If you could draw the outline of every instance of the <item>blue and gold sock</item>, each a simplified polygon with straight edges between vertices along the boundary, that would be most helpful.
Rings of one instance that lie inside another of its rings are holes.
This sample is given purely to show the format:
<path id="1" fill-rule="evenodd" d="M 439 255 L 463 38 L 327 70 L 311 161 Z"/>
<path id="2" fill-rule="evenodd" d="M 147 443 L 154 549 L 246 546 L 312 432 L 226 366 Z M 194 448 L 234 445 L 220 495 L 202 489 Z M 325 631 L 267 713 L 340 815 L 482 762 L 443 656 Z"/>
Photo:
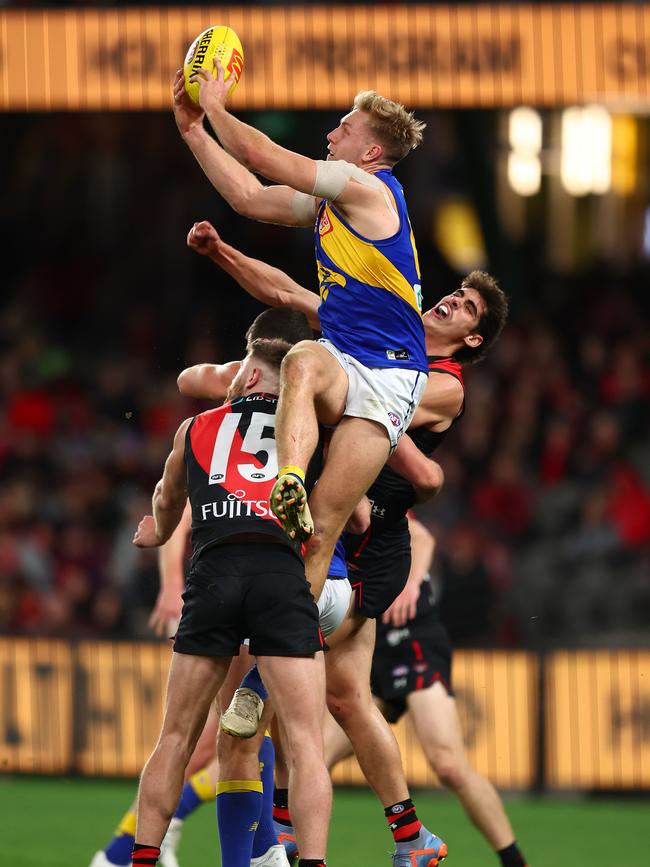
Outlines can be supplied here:
<path id="1" fill-rule="evenodd" d="M 261 813 L 258 826 L 254 838 L 252 852 L 253 858 L 262 857 L 270 848 L 278 843 L 273 822 L 274 765 L 275 753 L 273 742 L 270 735 L 267 731 L 260 749 L 259 756 L 261 780 L 263 788 L 263 797 Z"/>
<path id="2" fill-rule="evenodd" d="M 259 696 L 262 701 L 266 701 L 268 697 L 267 691 L 265 688 L 256 664 L 255 664 L 244 677 L 240 685 L 240 688 L 248 688 L 254 691 Z"/>
<path id="3" fill-rule="evenodd" d="M 116 830 L 112 839 L 108 845 L 104 850 L 105 855 L 108 861 L 116 865 L 127 865 L 131 864 L 131 858 L 133 847 L 135 840 L 136 820 L 136 815 L 133 811 L 128 811 L 121 820 Z"/>
<path id="4" fill-rule="evenodd" d="M 221 850 L 221 862 L 229 867 L 250 867 L 254 834 L 257 829 L 262 808 L 262 784 L 260 780 L 236 780 L 219 782 L 217 786 L 217 817 Z"/>
<path id="5" fill-rule="evenodd" d="M 207 770 L 204 768 L 194 774 L 185 784 L 183 788 L 177 809 L 174 815 L 176 819 L 183 820 L 203 803 L 214 800 L 216 796 L 216 787 L 210 780 Z"/>

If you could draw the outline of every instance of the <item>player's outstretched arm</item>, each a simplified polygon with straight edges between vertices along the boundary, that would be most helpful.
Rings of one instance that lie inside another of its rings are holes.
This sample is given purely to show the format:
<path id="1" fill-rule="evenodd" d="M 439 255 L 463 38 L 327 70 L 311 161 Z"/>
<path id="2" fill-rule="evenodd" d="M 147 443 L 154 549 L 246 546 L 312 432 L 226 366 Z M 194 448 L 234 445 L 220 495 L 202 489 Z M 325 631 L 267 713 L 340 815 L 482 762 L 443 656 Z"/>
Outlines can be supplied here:
<path id="1" fill-rule="evenodd" d="M 438 493 L 442 487 L 444 480 L 444 475 L 442 469 L 438 463 L 425 456 L 417 447 L 408 434 L 404 434 L 401 438 L 395 451 L 387 462 L 389 466 L 409 481 L 415 489 L 418 502 L 423 502 L 430 499 Z"/>
<path id="2" fill-rule="evenodd" d="M 184 459 L 185 435 L 192 419 L 186 419 L 176 432 L 173 447 L 166 461 L 162 479 L 157 484 L 152 498 L 153 514 L 144 516 L 139 525 L 134 536 L 133 543 L 139 547 L 156 547 L 166 543 L 181 520 L 188 494 Z"/>
<path id="3" fill-rule="evenodd" d="M 194 224 L 188 235 L 187 242 L 188 246 L 203 255 L 207 256 L 236 280 L 242 288 L 259 301 L 272 307 L 286 307 L 303 312 L 314 329 L 320 330 L 320 323 L 318 315 L 319 296 L 297 283 L 284 272 L 264 262 L 247 256 L 223 241 L 213 226 L 207 220 Z"/>
<path id="4" fill-rule="evenodd" d="M 225 105 L 230 84 L 224 81 L 224 69 L 215 58 L 216 80 L 207 69 L 198 70 L 192 81 L 199 83 L 199 102 L 222 145 L 236 160 L 251 170 L 280 184 L 286 184 L 296 190 L 312 194 L 316 184 L 317 166 L 315 161 L 278 145 L 262 132 L 237 119 L 227 111 Z"/>
<path id="5" fill-rule="evenodd" d="M 454 377 L 445 373 L 430 372 L 424 394 L 409 426 L 411 428 L 426 427 L 432 430 L 442 430 L 450 425 L 462 408 L 464 395 L 463 385 Z"/>
<path id="6" fill-rule="evenodd" d="M 149 627 L 159 636 L 174 634 L 179 621 L 183 604 L 181 596 L 185 585 L 184 562 L 188 536 L 191 526 L 191 507 L 187 500 L 180 522 L 169 539 L 159 550 L 158 555 L 160 587 L 156 602 L 148 623 Z"/>
<path id="7" fill-rule="evenodd" d="M 180 393 L 188 397 L 218 401 L 223 401 L 233 380 L 241 366 L 242 361 L 232 361 L 224 364 L 201 363 L 185 369 L 180 373 L 177 379 L 177 383 Z"/>
<path id="8" fill-rule="evenodd" d="M 192 102 L 185 89 L 183 72 L 178 70 L 174 80 L 174 114 L 179 131 L 206 175 L 215 188 L 238 214 L 260 221 L 290 226 L 313 226 L 315 217 L 316 201 L 298 194 L 294 189 L 287 186 L 265 186 L 243 165 L 221 147 L 203 127 L 204 110 Z"/>
<path id="9" fill-rule="evenodd" d="M 422 582 L 428 573 L 435 550 L 435 539 L 428 529 L 410 513 L 407 517 L 411 539 L 411 565 L 407 582 L 403 590 L 383 615 L 382 619 L 384 623 L 391 623 L 396 627 L 402 627 L 415 616 Z"/>

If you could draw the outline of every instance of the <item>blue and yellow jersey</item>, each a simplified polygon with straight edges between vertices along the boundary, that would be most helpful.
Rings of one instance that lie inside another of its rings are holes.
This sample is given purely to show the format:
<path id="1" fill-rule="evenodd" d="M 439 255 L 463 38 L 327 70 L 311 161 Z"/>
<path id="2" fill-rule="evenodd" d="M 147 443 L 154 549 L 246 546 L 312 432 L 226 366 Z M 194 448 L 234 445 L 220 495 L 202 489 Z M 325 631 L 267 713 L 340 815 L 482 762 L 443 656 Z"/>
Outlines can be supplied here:
<path id="1" fill-rule="evenodd" d="M 323 336 L 328 339 L 341 351 L 347 353 L 370 368 L 399 368 L 428 372 L 421 312 L 421 296 L 419 262 L 402 188 L 390 170 L 380 170 L 375 175 L 392 191 L 400 221 L 399 231 L 389 238 L 377 241 L 366 239 L 352 228 L 330 202 L 322 201 L 316 220 L 315 241 L 321 303 L 318 310 Z"/>

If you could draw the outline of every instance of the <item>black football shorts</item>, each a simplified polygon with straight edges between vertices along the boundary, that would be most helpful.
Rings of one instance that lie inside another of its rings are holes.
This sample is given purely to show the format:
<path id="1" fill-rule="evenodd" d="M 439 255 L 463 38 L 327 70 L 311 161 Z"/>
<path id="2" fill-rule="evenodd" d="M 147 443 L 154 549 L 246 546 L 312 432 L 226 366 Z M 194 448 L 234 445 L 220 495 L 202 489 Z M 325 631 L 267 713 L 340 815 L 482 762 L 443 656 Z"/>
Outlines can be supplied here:
<path id="1" fill-rule="evenodd" d="M 192 566 L 183 596 L 184 604 L 174 646 L 175 652 L 206 656 L 233 656 L 238 654 L 242 639 L 250 638 L 250 652 L 256 656 L 310 656 L 324 647 L 318 621 L 318 610 L 305 577 L 304 564 L 296 553 L 287 545 L 263 542 L 229 543 L 225 542 L 208 549 Z"/>
<path id="2" fill-rule="evenodd" d="M 379 535 L 374 535 L 375 527 L 371 526 L 369 533 L 364 536 L 346 535 L 345 546 L 349 581 L 355 593 L 355 612 L 369 618 L 378 618 L 386 611 L 404 588 L 408 577 L 411 562 L 410 539 L 407 520 L 405 518 Z"/>
<path id="3" fill-rule="evenodd" d="M 376 644 L 372 663 L 371 684 L 373 694 L 382 700 L 390 722 L 396 722 L 407 709 L 407 696 L 415 691 L 427 688 L 440 681 L 449 694 L 453 694 L 451 688 L 452 643 L 448 633 L 434 608 L 409 621 L 402 627 L 396 627 L 378 622 Z"/>

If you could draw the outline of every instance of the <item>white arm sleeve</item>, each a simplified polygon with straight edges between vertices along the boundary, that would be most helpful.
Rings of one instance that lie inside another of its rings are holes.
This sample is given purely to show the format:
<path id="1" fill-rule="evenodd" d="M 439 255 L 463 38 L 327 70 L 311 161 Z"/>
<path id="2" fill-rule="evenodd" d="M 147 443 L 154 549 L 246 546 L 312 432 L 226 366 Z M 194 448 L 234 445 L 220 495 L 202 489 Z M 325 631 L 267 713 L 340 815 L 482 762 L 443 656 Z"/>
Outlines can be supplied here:
<path id="1" fill-rule="evenodd" d="M 331 201 L 335 201 L 342 192 L 351 178 L 363 184 L 380 190 L 384 190 L 384 184 L 376 177 L 353 164 L 340 160 L 325 161 L 321 160 L 316 160 L 317 171 L 316 180 L 313 191 L 313 196 Z"/>
<path id="2" fill-rule="evenodd" d="M 295 191 L 291 203 L 292 212 L 299 225 L 304 226 L 312 226 L 316 217 L 317 201 L 313 196 L 303 192 Z"/>

